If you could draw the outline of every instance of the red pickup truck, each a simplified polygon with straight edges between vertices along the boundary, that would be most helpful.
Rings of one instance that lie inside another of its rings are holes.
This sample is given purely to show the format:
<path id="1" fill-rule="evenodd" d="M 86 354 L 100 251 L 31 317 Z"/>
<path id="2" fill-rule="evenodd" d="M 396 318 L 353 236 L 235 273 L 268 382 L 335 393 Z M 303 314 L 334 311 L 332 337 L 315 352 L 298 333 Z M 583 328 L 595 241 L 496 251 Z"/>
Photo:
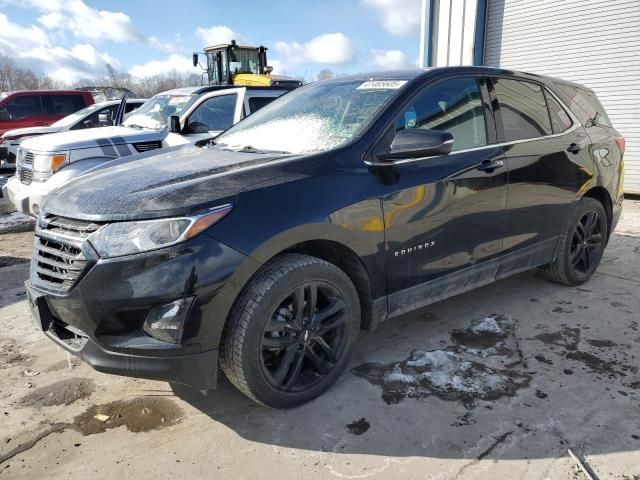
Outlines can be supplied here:
<path id="1" fill-rule="evenodd" d="M 23 91 L 0 93 L 0 135 L 9 130 L 20 128 L 36 126 L 46 126 L 66 116 L 94 103 L 94 99 L 90 92 L 76 90 L 42 90 L 40 91 Z"/>

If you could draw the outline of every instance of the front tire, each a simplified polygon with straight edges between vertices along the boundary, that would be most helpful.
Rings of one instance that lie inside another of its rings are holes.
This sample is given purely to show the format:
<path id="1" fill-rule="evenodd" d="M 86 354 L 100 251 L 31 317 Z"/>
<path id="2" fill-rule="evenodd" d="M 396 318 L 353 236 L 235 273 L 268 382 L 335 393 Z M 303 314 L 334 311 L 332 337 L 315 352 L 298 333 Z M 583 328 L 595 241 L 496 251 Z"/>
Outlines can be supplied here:
<path id="1" fill-rule="evenodd" d="M 564 228 L 560 236 L 557 257 L 553 262 L 543 268 L 546 277 L 553 282 L 571 286 L 581 285 L 589 280 L 599 265 L 605 249 L 608 237 L 608 224 L 605 210 L 600 202 L 592 198 L 585 197 L 580 200 L 573 216 Z"/>
<path id="2" fill-rule="evenodd" d="M 239 390 L 257 402 L 273 408 L 290 408 L 311 400 L 326 391 L 339 377 L 347 365 L 351 348 L 360 327 L 360 305 L 356 289 L 346 274 L 336 266 L 315 257 L 296 254 L 286 254 L 278 257 L 264 268 L 245 288 L 236 302 L 223 333 L 220 361 L 224 373 Z"/>

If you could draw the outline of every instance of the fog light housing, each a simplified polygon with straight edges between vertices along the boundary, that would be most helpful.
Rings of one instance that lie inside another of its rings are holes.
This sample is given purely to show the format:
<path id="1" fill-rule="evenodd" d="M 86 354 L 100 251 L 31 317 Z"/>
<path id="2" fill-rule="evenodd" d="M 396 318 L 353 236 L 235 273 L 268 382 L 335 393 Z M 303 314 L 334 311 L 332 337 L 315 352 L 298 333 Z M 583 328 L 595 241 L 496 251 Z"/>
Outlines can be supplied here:
<path id="1" fill-rule="evenodd" d="M 158 340 L 176 344 L 180 343 L 184 330 L 184 323 L 194 297 L 188 297 L 164 304 L 157 305 L 152 308 L 147 315 L 143 327 L 144 332 L 148 335 Z"/>

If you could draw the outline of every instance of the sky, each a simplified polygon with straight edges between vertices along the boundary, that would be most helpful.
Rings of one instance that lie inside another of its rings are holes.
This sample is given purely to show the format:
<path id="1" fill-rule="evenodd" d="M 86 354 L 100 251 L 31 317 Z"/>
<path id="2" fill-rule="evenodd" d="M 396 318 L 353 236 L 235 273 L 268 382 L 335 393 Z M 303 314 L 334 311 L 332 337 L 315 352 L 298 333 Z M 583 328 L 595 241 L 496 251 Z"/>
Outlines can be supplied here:
<path id="1" fill-rule="evenodd" d="M 164 1 L 30 0 L 0 0 L 0 53 L 13 59 L 17 64 L 68 82 L 106 75 L 106 64 L 110 64 L 118 71 L 140 78 L 176 70 L 181 73 L 201 73 L 191 62 L 191 54 L 207 46 L 231 41 L 268 47 L 268 61 L 276 73 L 312 79 L 325 67 L 338 74 L 415 66 L 418 56 L 421 0 L 329 0 L 317 1 L 283 0 L 230 2 L 197 0 Z"/>

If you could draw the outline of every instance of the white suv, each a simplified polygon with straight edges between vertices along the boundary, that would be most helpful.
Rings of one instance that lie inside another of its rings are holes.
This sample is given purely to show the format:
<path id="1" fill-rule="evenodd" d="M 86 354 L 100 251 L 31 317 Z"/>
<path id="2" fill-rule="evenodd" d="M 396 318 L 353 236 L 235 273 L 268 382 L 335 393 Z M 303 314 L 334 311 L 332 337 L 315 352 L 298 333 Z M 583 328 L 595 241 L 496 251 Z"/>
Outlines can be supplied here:
<path id="1" fill-rule="evenodd" d="M 214 137 L 243 118 L 266 105 L 290 90 L 280 87 L 252 87 L 211 86 L 181 88 L 160 93 L 146 102 L 126 119 L 121 126 L 63 132 L 26 139 L 21 144 L 17 154 L 17 172 L 2 189 L 3 194 L 20 212 L 36 217 L 40 211 L 44 200 L 50 192 L 72 179 L 113 159 L 161 148 L 191 144 Z"/>

